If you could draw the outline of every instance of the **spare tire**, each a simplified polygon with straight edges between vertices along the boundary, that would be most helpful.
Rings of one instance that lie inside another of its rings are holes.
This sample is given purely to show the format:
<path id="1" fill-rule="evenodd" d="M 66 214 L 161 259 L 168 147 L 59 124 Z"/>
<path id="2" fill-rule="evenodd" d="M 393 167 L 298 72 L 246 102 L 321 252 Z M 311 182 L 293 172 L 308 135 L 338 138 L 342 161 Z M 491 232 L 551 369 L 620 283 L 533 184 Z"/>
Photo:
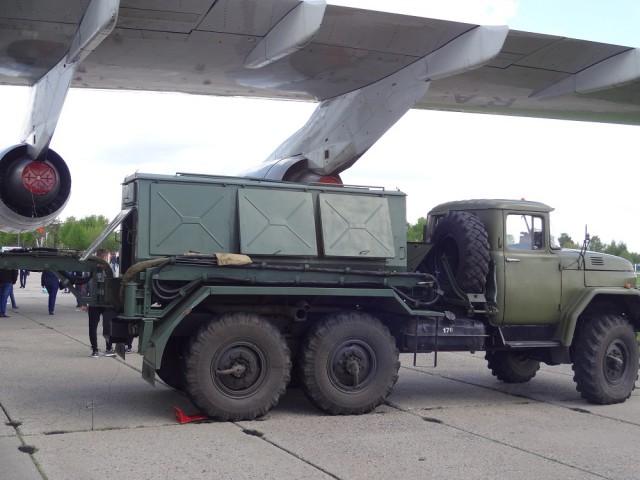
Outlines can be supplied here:
<path id="1" fill-rule="evenodd" d="M 488 236 L 483 224 L 475 214 L 464 211 L 453 211 L 444 215 L 438 222 L 431 240 L 434 245 L 424 262 L 421 269 L 436 276 L 442 289 L 449 295 L 453 294 L 454 290 L 444 268 L 443 256 L 446 258 L 456 283 L 465 293 L 483 293 L 485 289 L 487 276 L 489 271 L 489 247 Z"/>

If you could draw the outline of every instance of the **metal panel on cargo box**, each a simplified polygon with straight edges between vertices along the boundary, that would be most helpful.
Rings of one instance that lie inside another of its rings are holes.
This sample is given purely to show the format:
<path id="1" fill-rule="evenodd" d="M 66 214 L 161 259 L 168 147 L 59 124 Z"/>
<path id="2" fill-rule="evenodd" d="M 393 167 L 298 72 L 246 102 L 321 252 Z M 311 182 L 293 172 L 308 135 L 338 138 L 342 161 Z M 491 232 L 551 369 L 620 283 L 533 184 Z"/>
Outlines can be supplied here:
<path id="1" fill-rule="evenodd" d="M 249 254 L 279 255 L 294 256 L 317 256 L 316 233 L 312 197 L 311 192 L 242 189 L 238 191 L 238 205 L 240 236 L 240 253 Z"/>
<path id="2" fill-rule="evenodd" d="M 173 255 L 185 253 L 190 251 L 208 254 L 216 252 L 229 252 L 231 247 L 231 234 L 233 225 L 230 219 L 234 191 L 219 185 L 194 185 L 158 183 L 150 185 L 150 206 L 149 253 L 155 255 Z"/>
<path id="3" fill-rule="evenodd" d="M 383 197 L 331 194 L 321 193 L 319 196 L 324 256 L 380 258 L 395 258 L 395 251 L 387 198 Z"/>

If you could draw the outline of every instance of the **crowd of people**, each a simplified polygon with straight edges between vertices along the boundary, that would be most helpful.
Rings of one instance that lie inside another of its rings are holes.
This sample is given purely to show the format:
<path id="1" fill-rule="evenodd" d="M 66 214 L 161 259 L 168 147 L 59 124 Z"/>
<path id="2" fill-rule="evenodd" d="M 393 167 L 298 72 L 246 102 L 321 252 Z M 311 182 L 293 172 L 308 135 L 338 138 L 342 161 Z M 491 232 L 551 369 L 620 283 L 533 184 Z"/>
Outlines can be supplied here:
<path id="1" fill-rule="evenodd" d="M 105 347 L 104 356 L 109 357 L 116 356 L 110 334 L 112 319 L 117 315 L 114 308 L 83 304 L 78 297 L 76 307 L 88 312 L 89 339 L 91 348 L 91 357 L 95 358 L 99 357 L 98 339 L 97 334 L 98 325 L 102 319 L 102 333 L 105 340 Z M 19 308 L 16 302 L 13 287 L 19 279 L 21 288 L 26 288 L 27 278 L 31 273 L 27 270 L 7 269 L 0 269 L 0 318 L 7 318 L 7 302 L 11 300 L 11 307 L 14 311 Z M 41 274 L 41 286 L 48 295 L 47 307 L 49 315 L 54 315 L 58 291 L 64 289 L 67 294 L 70 290 L 64 287 L 57 275 L 53 271 L 45 270 Z M 119 268 L 119 259 L 117 255 L 111 254 L 105 249 L 96 250 L 96 256 L 106 261 L 116 275 Z M 72 272 L 69 277 L 77 279 L 78 283 L 74 285 L 75 289 L 84 296 L 89 296 L 89 284 L 81 281 L 84 272 Z M 97 270 L 95 283 L 98 295 L 103 295 L 105 291 L 105 280 L 107 276 L 103 270 Z M 133 338 L 129 337 L 125 347 L 125 352 L 131 352 Z"/>

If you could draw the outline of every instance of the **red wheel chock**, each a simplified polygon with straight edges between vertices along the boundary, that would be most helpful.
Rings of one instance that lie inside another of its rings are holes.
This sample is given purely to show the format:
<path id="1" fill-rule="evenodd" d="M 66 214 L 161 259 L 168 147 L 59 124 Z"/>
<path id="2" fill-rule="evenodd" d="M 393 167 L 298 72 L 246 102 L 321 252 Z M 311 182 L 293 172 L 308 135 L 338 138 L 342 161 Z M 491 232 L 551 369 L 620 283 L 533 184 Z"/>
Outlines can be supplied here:
<path id="1" fill-rule="evenodd" d="M 180 424 L 184 424 L 209 419 L 209 417 L 205 415 L 200 414 L 190 415 L 185 414 L 179 407 L 175 406 L 173 407 L 175 414 L 176 419 Z"/>

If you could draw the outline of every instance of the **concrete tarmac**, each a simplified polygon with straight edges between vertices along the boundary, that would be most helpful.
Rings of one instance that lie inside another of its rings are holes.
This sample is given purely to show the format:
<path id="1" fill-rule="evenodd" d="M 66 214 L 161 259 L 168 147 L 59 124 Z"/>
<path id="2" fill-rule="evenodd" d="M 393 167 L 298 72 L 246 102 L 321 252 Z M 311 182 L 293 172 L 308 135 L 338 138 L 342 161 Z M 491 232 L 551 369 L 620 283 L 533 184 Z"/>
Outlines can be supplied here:
<path id="1" fill-rule="evenodd" d="M 152 479 L 431 479 L 640 479 L 640 390 L 623 404 L 607 406 L 591 405 L 582 400 L 575 389 L 570 366 L 542 366 L 535 379 L 524 385 L 507 385 L 493 378 L 481 353 L 440 353 L 434 370 L 432 355 L 418 355 L 418 367 L 412 366 L 412 355 L 402 355 L 400 378 L 387 403 L 365 416 L 327 416 L 313 407 L 298 388 L 290 388 L 276 408 L 259 420 L 244 422 L 208 421 L 181 425 L 175 419 L 172 407 L 177 406 L 189 414 L 197 412 L 186 397 L 157 381 L 155 389 L 141 379 L 142 357 L 137 353 L 122 358 L 90 357 L 87 314 L 77 308 L 74 296 L 60 292 L 54 316 L 47 315 L 47 295 L 39 288 L 39 274 L 30 275 L 26 289 L 14 288 L 19 310 L 8 310 L 9 318 L 0 318 L 0 405 L 4 418 L 0 425 L 0 480 L 85 480 L 111 478 Z M 104 351 L 104 341 L 99 334 L 99 347 Z"/>

